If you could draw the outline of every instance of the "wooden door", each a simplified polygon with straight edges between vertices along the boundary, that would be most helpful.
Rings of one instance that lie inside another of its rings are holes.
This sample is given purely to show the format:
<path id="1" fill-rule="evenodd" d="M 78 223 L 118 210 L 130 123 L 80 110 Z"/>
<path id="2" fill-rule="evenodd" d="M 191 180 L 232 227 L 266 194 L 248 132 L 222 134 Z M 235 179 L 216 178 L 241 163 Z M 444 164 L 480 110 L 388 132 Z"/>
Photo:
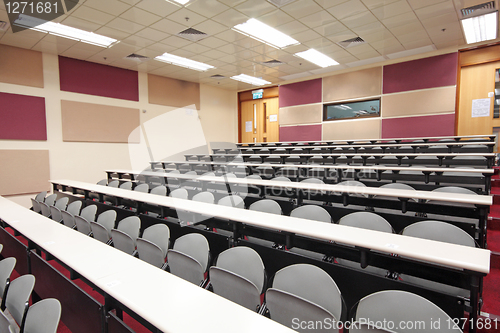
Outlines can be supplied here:
<path id="1" fill-rule="evenodd" d="M 279 141 L 279 125 L 278 112 L 279 108 L 278 97 L 274 98 L 271 98 L 247 101 L 241 102 L 241 121 L 240 126 L 241 138 L 241 142 L 275 142 Z"/>

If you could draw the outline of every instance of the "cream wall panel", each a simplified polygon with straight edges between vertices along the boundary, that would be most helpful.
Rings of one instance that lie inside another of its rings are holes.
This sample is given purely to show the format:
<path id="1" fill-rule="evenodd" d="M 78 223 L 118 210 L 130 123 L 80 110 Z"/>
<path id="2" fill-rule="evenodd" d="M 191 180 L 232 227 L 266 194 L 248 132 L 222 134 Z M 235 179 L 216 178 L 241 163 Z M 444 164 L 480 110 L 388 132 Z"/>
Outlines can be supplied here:
<path id="1" fill-rule="evenodd" d="M 31 193 L 37 193 L 43 191 L 50 191 L 49 179 L 50 175 L 49 158 L 49 150 L 0 150 L 0 173 L 2 176 L 2 180 L 0 183 L 0 195 L 17 195 Z"/>
<path id="2" fill-rule="evenodd" d="M 381 118 L 376 118 L 374 119 L 363 119 L 343 120 L 324 122 L 322 130 L 323 140 L 348 140 L 371 139 L 381 139 Z"/>
<path id="3" fill-rule="evenodd" d="M 321 104 L 306 104 L 308 105 L 303 105 L 288 107 L 283 107 L 279 109 L 279 121 L 280 125 L 293 125 L 300 124 L 319 123 L 322 121 L 323 105 Z"/>
<path id="4" fill-rule="evenodd" d="M 323 102 L 325 103 L 334 101 L 375 96 L 381 94 L 382 80 L 382 67 L 376 67 L 367 69 L 331 76 L 323 78 Z"/>
<path id="5" fill-rule="evenodd" d="M 0 45 L 0 82 L 42 88 L 44 87 L 43 66 L 42 53 L 35 51 L 13 47 L 6 45 Z"/>
<path id="6" fill-rule="evenodd" d="M 149 74 L 148 73 L 149 103 L 175 107 L 184 107 L 192 105 L 195 105 L 196 109 L 200 110 L 200 84 L 192 82 L 184 81 L 165 77 Z"/>
<path id="7" fill-rule="evenodd" d="M 421 90 L 413 91 L 401 93 L 382 95 L 381 108 L 383 118 L 384 117 L 409 116 L 417 115 L 433 114 L 454 112 L 456 101 L 456 86 L 450 86 L 449 87 Z"/>

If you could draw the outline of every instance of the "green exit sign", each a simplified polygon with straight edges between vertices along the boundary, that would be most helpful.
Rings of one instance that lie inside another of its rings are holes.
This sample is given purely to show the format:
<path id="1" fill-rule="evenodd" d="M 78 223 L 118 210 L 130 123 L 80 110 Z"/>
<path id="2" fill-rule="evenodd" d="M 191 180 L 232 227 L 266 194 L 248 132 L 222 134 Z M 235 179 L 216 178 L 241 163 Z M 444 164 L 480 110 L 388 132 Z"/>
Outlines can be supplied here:
<path id="1" fill-rule="evenodd" d="M 258 89 L 260 90 L 256 90 L 252 91 L 253 99 L 256 100 L 254 99 L 259 99 L 263 98 L 263 89 Z"/>

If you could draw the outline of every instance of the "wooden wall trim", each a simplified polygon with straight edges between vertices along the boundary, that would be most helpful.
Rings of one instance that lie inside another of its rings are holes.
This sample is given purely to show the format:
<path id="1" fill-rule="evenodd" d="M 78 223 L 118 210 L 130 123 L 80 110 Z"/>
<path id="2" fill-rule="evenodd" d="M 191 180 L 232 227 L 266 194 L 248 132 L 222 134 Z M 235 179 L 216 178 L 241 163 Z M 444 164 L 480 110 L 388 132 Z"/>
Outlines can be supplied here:
<path id="1" fill-rule="evenodd" d="M 495 45 L 491 45 L 478 48 L 474 49 L 464 50 L 460 50 L 459 55 L 459 62 L 461 67 L 471 66 L 490 62 L 499 61 L 500 59 L 500 43 Z"/>

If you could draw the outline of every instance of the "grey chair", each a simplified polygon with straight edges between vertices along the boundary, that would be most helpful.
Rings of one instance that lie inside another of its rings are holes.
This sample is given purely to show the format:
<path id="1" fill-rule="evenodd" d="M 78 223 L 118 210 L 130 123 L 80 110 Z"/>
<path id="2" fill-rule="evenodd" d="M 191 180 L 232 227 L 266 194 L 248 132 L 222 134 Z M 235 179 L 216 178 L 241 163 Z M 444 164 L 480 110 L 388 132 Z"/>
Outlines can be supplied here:
<path id="1" fill-rule="evenodd" d="M 465 194 L 472 195 L 478 195 L 477 193 L 473 191 L 466 188 L 454 186 L 445 186 L 443 187 L 437 188 L 431 191 L 431 192 L 444 193 Z M 455 203 L 447 202 L 446 205 L 452 206 L 469 207 L 471 208 L 476 207 L 472 204 Z M 430 200 L 429 203 L 434 203 L 434 201 Z"/>
<path id="2" fill-rule="evenodd" d="M 80 214 L 81 207 L 82 205 L 82 201 L 78 200 L 77 200 L 70 203 L 65 210 L 66 211 L 74 216 Z"/>
<path id="3" fill-rule="evenodd" d="M 471 247 L 475 247 L 476 243 L 473 237 L 457 226 L 441 221 L 426 220 L 424 221 L 416 222 L 404 228 L 401 234 L 407 236 L 420 238 L 443 242 Z M 432 281 L 404 274 L 400 274 L 400 278 L 404 281 L 438 291 L 460 296 L 466 298 L 470 298 L 470 292 L 469 290 L 447 285 Z"/>
<path id="4" fill-rule="evenodd" d="M 160 186 L 157 186 L 152 189 L 151 188 L 150 194 L 166 196 L 167 190 L 166 186 L 162 185 L 158 185 Z"/>
<path id="5" fill-rule="evenodd" d="M 196 233 L 191 233 L 180 237 L 176 240 L 172 249 L 168 250 L 167 258 L 169 269 L 171 273 L 192 283 L 203 287 L 205 283 L 205 274 L 207 271 L 209 262 L 210 254 L 209 244 L 206 238 L 202 234 Z"/>
<path id="6" fill-rule="evenodd" d="M 11 325 L 15 327 L 14 325 L 21 326 L 27 310 L 29 306 L 29 300 L 35 284 L 35 275 L 27 274 L 17 278 L 10 283 L 6 296 L 2 301 L 1 310 L 5 312 L 8 317 L 11 316 L 13 320 L 11 320 Z"/>
<path id="7" fill-rule="evenodd" d="M 50 217 L 51 216 L 51 212 L 50 207 L 47 203 L 43 202 L 41 202 L 40 201 L 39 206 L 40 204 L 41 214 L 46 217 Z"/>
<path id="8" fill-rule="evenodd" d="M 178 188 L 169 193 L 169 196 L 173 198 L 183 199 L 187 200 L 188 198 L 188 191 L 184 188 Z"/>
<path id="9" fill-rule="evenodd" d="M 48 298 L 39 301 L 31 306 L 28 310 L 24 324 L 21 329 L 20 333 L 56 333 L 60 319 L 62 310 L 60 302 L 54 298 Z"/>
<path id="10" fill-rule="evenodd" d="M 210 282 L 214 292 L 219 295 L 251 310 L 258 312 L 261 306 L 260 297 L 265 284 L 265 271 L 263 262 L 258 253 L 249 247 L 239 246 L 226 250 L 219 254 L 216 264 L 209 269 L 210 275 Z"/>
<path id="11" fill-rule="evenodd" d="M 141 224 L 141 219 L 137 216 L 130 216 L 121 220 L 118 224 L 117 228 L 111 230 L 111 237 L 114 247 L 124 252 L 129 254 L 134 255 L 136 250 L 136 240 L 139 235 Z"/>
<path id="12" fill-rule="evenodd" d="M 80 212 L 82 201 L 78 200 L 73 202 L 68 205 L 66 210 L 61 211 L 61 216 L 63 224 L 71 228 L 76 228 L 75 216 L 76 216 L 81 213 Z"/>
<path id="13" fill-rule="evenodd" d="M 90 235 L 91 233 L 90 221 L 94 221 L 97 210 L 97 206 L 95 205 L 90 205 L 85 207 L 81 210 L 80 215 L 76 215 L 74 216 L 74 220 L 76 227 L 78 231 L 87 235 Z"/>
<path id="14" fill-rule="evenodd" d="M 269 311 L 271 319 L 291 328 L 294 322 L 294 318 L 300 318 L 301 321 L 312 322 L 320 321 L 324 323 L 328 321 L 334 323 L 341 320 L 342 313 L 343 301 L 340 290 L 332 278 L 323 270 L 313 265 L 307 264 L 295 264 L 284 268 L 276 272 L 272 287 L 266 291 L 266 306 Z M 314 332 L 338 332 L 338 330 L 326 329 L 319 328 Z M 310 332 L 310 330 L 298 328 L 298 332 Z"/>
<path id="15" fill-rule="evenodd" d="M 354 187 L 361 188 L 363 188 L 367 186 L 363 183 L 359 181 L 352 180 L 348 180 L 346 181 L 342 181 L 336 184 L 337 185 Z M 349 193 L 350 196 L 363 197 L 368 197 L 367 195 L 363 194 L 353 193 Z"/>
<path id="16" fill-rule="evenodd" d="M 404 322 L 419 323 L 419 328 L 417 329 L 413 326 L 398 327 L 397 333 L 416 332 L 429 333 L 437 331 L 431 324 L 431 322 L 441 322 L 439 332 L 462 332 L 459 328 L 452 325 L 443 325 L 443 323 L 453 323 L 453 320 L 440 308 L 428 300 L 418 295 L 409 292 L 397 290 L 386 290 L 371 294 L 363 298 L 358 302 L 354 318 L 355 322 L 390 322 L 397 323 Z M 372 330 L 366 330 L 371 327 L 364 327 L 360 329 L 356 327 L 351 327 L 349 332 L 372 332 Z M 382 332 L 393 332 L 388 327 Z"/>
<path id="17" fill-rule="evenodd" d="M 212 204 L 216 203 L 215 202 L 215 198 L 213 194 L 213 193 L 206 191 L 195 194 L 192 198 L 192 201 L 198 202 L 202 202 Z M 197 214 L 193 213 L 192 215 L 191 222 L 198 228 L 205 228 L 205 226 L 200 224 L 199 223 L 209 218 L 209 215 L 201 214 Z"/>
<path id="18" fill-rule="evenodd" d="M 139 192 L 148 193 L 149 191 L 149 184 L 145 183 L 138 184 L 140 185 L 135 186 L 133 190 Z"/>
<path id="19" fill-rule="evenodd" d="M 219 200 L 217 204 L 219 205 L 231 207 L 240 208 L 244 208 L 245 204 L 243 198 L 237 195 L 229 195 L 225 196 L 220 199 Z"/>
<path id="20" fill-rule="evenodd" d="M 101 185 L 106 186 L 108 184 L 108 180 L 107 179 L 103 179 L 101 180 L 96 183 L 97 185 Z"/>
<path id="21" fill-rule="evenodd" d="M 279 215 L 282 215 L 282 210 L 280 205 L 275 201 L 271 199 L 261 199 L 251 204 L 248 209 L 250 210 Z M 247 237 L 249 241 L 255 243 L 259 244 L 263 246 L 272 247 L 274 246 L 274 242 L 253 237 Z M 267 228 L 266 228 L 268 230 L 272 230 Z"/>
<path id="22" fill-rule="evenodd" d="M 165 259 L 168 250 L 170 238 L 170 229 L 164 224 L 156 224 L 145 229 L 141 238 L 137 238 L 136 242 L 138 255 L 140 259 L 162 269 L 166 268 Z"/>
<path id="23" fill-rule="evenodd" d="M 69 201 L 69 197 L 63 197 L 59 199 L 58 199 L 53 206 L 49 206 L 50 210 L 50 215 L 53 220 L 60 223 L 62 219 L 61 211 L 65 210 L 67 206 Z"/>
<path id="24" fill-rule="evenodd" d="M 100 213 L 96 221 L 90 221 L 91 230 L 94 238 L 104 243 L 111 243 L 111 229 L 114 229 L 117 213 L 115 210 L 111 209 Z"/>
<path id="25" fill-rule="evenodd" d="M 43 202 L 47 194 L 47 191 L 42 191 L 35 196 L 35 198 L 31 198 L 33 212 L 34 211 L 40 214 L 41 210 L 39 204 L 41 202 Z"/>
<path id="26" fill-rule="evenodd" d="M 12 257 L 8 257 L 0 261 L 0 294 L 3 300 L 4 296 L 5 298 L 5 292 L 6 294 L 7 287 L 10 283 L 10 277 L 13 271 L 16 264 L 16 258 Z"/>
<path id="27" fill-rule="evenodd" d="M 46 197 L 44 201 L 43 202 L 47 204 L 49 206 L 50 206 L 54 205 L 57 199 L 57 194 L 53 193 L 55 194 L 52 194 Z"/>
<path id="28" fill-rule="evenodd" d="M 118 180 L 114 180 L 110 182 L 107 185 L 108 187 L 112 187 L 117 188 L 120 186 L 120 182 Z"/>

